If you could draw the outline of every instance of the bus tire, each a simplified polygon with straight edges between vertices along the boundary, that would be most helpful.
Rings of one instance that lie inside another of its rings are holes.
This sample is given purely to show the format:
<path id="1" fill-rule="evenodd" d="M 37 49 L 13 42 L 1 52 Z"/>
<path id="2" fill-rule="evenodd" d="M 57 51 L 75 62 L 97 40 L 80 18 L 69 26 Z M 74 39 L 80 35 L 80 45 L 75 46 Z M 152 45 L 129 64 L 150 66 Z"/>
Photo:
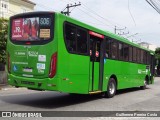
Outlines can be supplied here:
<path id="1" fill-rule="evenodd" d="M 108 98 L 110 98 L 114 97 L 114 96 L 116 93 L 116 82 L 114 78 L 110 78 L 108 83 L 107 90 L 103 95 Z"/>
<path id="2" fill-rule="evenodd" d="M 147 87 L 147 78 L 145 78 L 144 83 L 144 85 L 139 87 L 143 90 L 145 90 Z"/>

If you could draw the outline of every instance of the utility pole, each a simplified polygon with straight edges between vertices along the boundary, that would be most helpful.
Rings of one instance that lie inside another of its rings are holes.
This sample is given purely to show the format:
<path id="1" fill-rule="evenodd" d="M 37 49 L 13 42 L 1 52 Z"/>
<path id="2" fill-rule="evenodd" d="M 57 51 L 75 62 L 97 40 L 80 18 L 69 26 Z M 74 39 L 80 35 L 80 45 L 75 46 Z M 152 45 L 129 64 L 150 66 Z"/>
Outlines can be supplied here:
<path id="1" fill-rule="evenodd" d="M 129 34 L 129 30 L 128 32 L 124 33 L 126 32 L 120 33 L 117 34 L 119 35 L 125 35 Z"/>
<path id="2" fill-rule="evenodd" d="M 134 41 L 132 38 L 132 42 L 137 42 L 135 43 L 140 42 L 141 42 L 141 39 Z"/>
<path id="3" fill-rule="evenodd" d="M 134 36 L 138 34 L 139 33 L 136 33 L 127 37 L 125 38 L 129 38 Z"/>
<path id="4" fill-rule="evenodd" d="M 116 33 L 117 29 L 115 25 L 115 29 L 114 30 L 116 35 Z"/>
<path id="5" fill-rule="evenodd" d="M 129 30 L 127 33 L 123 32 L 122 34 L 121 31 L 126 29 L 126 27 L 121 29 L 117 28 L 117 27 L 116 25 L 114 30 L 116 35 L 118 30 L 119 31 L 120 31 L 120 33 L 117 34 L 120 35 L 124 35 L 129 34 Z"/>
<path id="6" fill-rule="evenodd" d="M 72 7 L 76 7 L 81 5 L 80 1 L 78 4 L 76 2 L 74 5 L 70 4 L 72 5 L 67 4 L 66 8 L 62 11 L 61 12 L 61 13 L 66 15 L 69 16 L 71 12 L 70 9 Z M 66 10 L 67 9 L 67 11 L 63 11 Z"/>

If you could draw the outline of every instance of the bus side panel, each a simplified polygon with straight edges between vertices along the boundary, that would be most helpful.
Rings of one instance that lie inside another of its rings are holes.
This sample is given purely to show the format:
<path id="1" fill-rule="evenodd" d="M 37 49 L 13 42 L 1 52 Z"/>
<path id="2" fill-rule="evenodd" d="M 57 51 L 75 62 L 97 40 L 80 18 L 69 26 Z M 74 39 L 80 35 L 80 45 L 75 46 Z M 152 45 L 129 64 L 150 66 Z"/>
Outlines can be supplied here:
<path id="1" fill-rule="evenodd" d="M 63 60 L 60 60 L 60 64 L 61 64 L 59 68 L 61 72 L 60 77 L 60 91 L 64 92 L 73 93 L 77 93 L 86 94 L 88 93 L 89 77 L 89 57 L 85 56 L 75 55 L 71 54 L 66 57 L 64 56 L 67 56 L 63 54 L 62 53 L 58 54 L 62 57 L 58 57 Z M 64 57 L 66 58 L 67 59 L 62 58 Z"/>
<path id="2" fill-rule="evenodd" d="M 88 94 L 89 84 L 89 60 L 90 60 L 89 56 L 80 55 L 74 54 L 69 53 L 66 48 L 64 38 L 63 24 L 66 19 L 66 18 L 60 15 L 57 17 L 59 17 L 58 24 L 59 24 L 58 37 L 58 65 L 59 87 L 59 91 L 63 92 L 72 93 Z"/>
<path id="3" fill-rule="evenodd" d="M 118 84 L 117 89 L 121 89 L 135 87 L 142 86 L 144 84 L 144 80 L 147 73 L 146 72 L 146 66 L 141 64 L 133 63 L 126 62 L 113 60 L 107 59 L 105 64 L 104 65 L 104 74 L 103 87 L 103 91 L 106 91 L 108 83 L 108 81 L 111 76 L 111 75 L 115 75 L 117 78 L 117 80 Z"/>
<path id="4" fill-rule="evenodd" d="M 132 85 L 132 83 L 130 79 L 128 79 L 129 77 L 128 73 L 127 75 L 129 67 L 128 68 L 126 64 L 129 64 L 127 63 L 126 63 L 119 61 L 107 59 L 105 64 L 104 65 L 104 75 L 103 90 L 105 91 L 107 87 L 109 78 L 113 75 L 115 75 L 117 78 L 118 85 L 117 87 L 118 89 L 131 87 Z"/>
<path id="5" fill-rule="evenodd" d="M 89 62 L 90 58 L 88 56 L 74 55 L 70 55 L 70 63 L 69 61 L 70 66 L 69 68 L 70 74 L 69 72 L 70 76 L 70 92 L 73 92 L 74 90 L 74 93 L 88 93 L 89 81 Z"/>

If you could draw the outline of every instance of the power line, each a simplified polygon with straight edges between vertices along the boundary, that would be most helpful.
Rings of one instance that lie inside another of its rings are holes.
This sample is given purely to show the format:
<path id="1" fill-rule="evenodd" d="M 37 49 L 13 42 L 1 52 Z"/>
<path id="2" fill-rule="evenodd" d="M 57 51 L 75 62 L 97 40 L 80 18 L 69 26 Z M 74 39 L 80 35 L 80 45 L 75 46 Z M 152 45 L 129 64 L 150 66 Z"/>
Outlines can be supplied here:
<path id="1" fill-rule="evenodd" d="M 82 11 L 84 13 L 89 16 L 102 23 L 102 21 L 101 21 L 89 14 L 83 10 L 78 8 L 78 10 Z M 104 24 L 103 23 L 103 27 L 104 25 L 108 26 L 110 25 Z M 68 1 L 74 2 L 76 1 L 70 0 Z M 70 11 L 71 12 L 75 7 Z M 63 10 L 64 11 L 67 7 Z M 81 3 L 81 4 L 85 5 L 82 3 Z M 67 14 L 67 13 L 68 12 L 64 13 Z M 83 5 L 82 7 L 84 8 Z M 77 1 L 79 0 L 75 0 Z M 64 0 L 63 2 L 65 2 Z M 87 9 L 87 6 L 86 7 Z M 92 12 L 93 14 L 93 11 Z M 94 13 L 94 15 L 95 15 L 95 14 Z M 97 15 L 98 15 L 98 14 L 97 13 Z M 91 22 L 90 21 L 90 23 L 91 23 Z M 97 24 L 97 23 L 96 22 L 96 24 Z"/>
<path id="2" fill-rule="evenodd" d="M 85 4 L 82 3 L 82 7 L 87 10 L 89 11 L 93 14 L 106 21 L 110 23 L 113 27 L 114 29 L 114 25 L 115 26 L 124 26 L 117 23 L 106 18 L 105 18 L 98 13 L 93 10 L 85 5 Z M 75 1 L 72 0 L 68 0 L 73 2 Z M 78 0 L 74 0 L 76 1 Z M 116 24 L 117 25 L 115 25 L 115 24 Z"/>
<path id="3" fill-rule="evenodd" d="M 112 25 L 110 25 L 106 24 L 106 23 L 102 25 L 110 27 L 111 26 L 116 26 L 113 24 L 116 24 L 112 22 L 106 18 L 104 18 L 104 17 L 100 15 L 96 12 L 88 7 L 84 4 L 82 2 L 82 6 L 84 9 L 83 8 L 83 10 L 78 8 L 79 10 L 91 17 L 98 21 L 102 24 L 102 20 L 106 21 Z M 50 8 L 47 6 L 37 3 L 37 5 L 41 7 L 41 8 L 53 10 L 53 8 Z M 99 17 L 97 18 L 103 19 L 101 20 L 100 20 L 95 17 L 92 16 L 94 15 L 91 15 L 84 11 L 84 10 L 85 9 L 89 11 L 91 11 L 89 12 L 95 15 Z M 77 7 L 74 6 L 72 10 L 69 10 L 69 12 L 67 11 L 66 13 L 68 14 Z M 60 0 L 63 2 L 67 3 L 66 0 Z M 128 1 L 128 8 L 130 12 L 129 4 L 129 0 Z M 119 35 L 124 35 L 125 35 L 124 31 L 123 34 L 120 34 L 123 32 L 119 33 Z M 68 0 L 74 2 L 76 1 L 70 0 Z M 73 7 L 71 6 L 73 5 L 69 5 L 68 7 L 69 9 L 69 6 Z M 68 8 L 66 7 L 63 11 Z M 94 23 L 92 24 L 96 24 L 98 23 Z M 111 27 L 112 29 L 115 27 Z M 121 27 L 117 28 L 117 31 L 119 28 Z M 130 13 L 132 16 L 131 12 Z M 79 0 L 75 0 L 77 1 Z M 56 9 L 55 11 L 57 11 Z M 133 19 L 134 21 L 134 18 Z"/>
<path id="4" fill-rule="evenodd" d="M 118 24 L 114 22 L 111 22 L 110 20 L 103 17 L 100 15 L 98 13 L 89 8 L 89 7 L 86 6 L 85 4 L 82 3 L 82 7 L 87 10 L 89 10 L 90 11 L 90 13 L 94 14 L 95 15 L 98 16 L 98 18 L 99 18 L 105 21 L 106 21 L 111 24 L 111 26 L 114 26 L 112 27 L 112 30 L 115 26 L 119 26 L 119 25 L 115 25 L 115 24 Z M 128 34 L 129 32 L 121 34 L 120 35 Z M 120 25 L 121 27 L 122 25 Z M 72 1 L 72 0 L 69 1 Z M 106 25 L 109 26 L 109 25 Z M 121 28 L 119 27 L 119 28 Z M 99 21 L 99 20 L 98 20 Z"/>
<path id="5" fill-rule="evenodd" d="M 132 14 L 130 9 L 130 5 L 129 0 L 128 1 L 128 10 L 133 21 L 136 27 L 136 23 Z"/>
<path id="6" fill-rule="evenodd" d="M 84 5 L 82 6 L 83 8 L 87 8 L 88 10 L 90 10 L 91 13 L 92 13 L 100 18 L 106 21 L 107 21 L 114 26 L 114 24 L 112 22 L 110 22 L 111 21 L 103 17 L 82 3 L 82 5 Z M 84 6 L 84 7 L 83 6 Z"/>
<path id="7" fill-rule="evenodd" d="M 82 7 L 89 10 L 91 13 L 99 17 L 100 18 L 102 19 L 109 22 L 113 26 L 112 29 L 114 28 L 115 25 L 114 24 L 113 22 L 111 22 L 111 21 L 101 16 L 100 15 L 82 3 L 83 6 Z M 60 12 L 67 15 L 69 15 L 71 11 L 75 9 L 76 6 L 75 5 L 69 5 L 69 3 L 63 11 Z M 78 9 L 84 12 L 86 14 L 97 20 L 97 21 L 102 22 L 101 20 L 99 20 L 98 19 L 88 14 L 89 14 L 80 9 Z M 52 9 L 40 4 L 37 4 L 38 6 L 40 6 L 46 9 L 47 8 L 47 9 Z M 71 11 L 69 10 L 70 7 L 73 7 L 73 9 Z M 68 3 L 65 0 L 62 0 L 62 2 Z M 68 0 L 72 2 L 76 2 L 72 0 Z M 64 10 L 66 10 L 67 9 L 67 11 L 64 12 Z M 109 26 L 109 25 L 105 24 L 106 26 Z M 78 0 L 75 0 L 78 1 Z M 79 3 L 80 4 L 80 3 Z M 117 23 L 116 23 L 117 24 Z M 117 25 L 116 25 L 117 26 Z M 119 25 L 118 26 L 119 26 Z"/>
<path id="8" fill-rule="evenodd" d="M 76 9 L 78 9 L 84 13 L 89 16 L 102 23 L 102 21 L 101 21 L 95 17 L 94 17 L 86 12 L 79 8 Z M 111 26 L 104 23 L 104 25 L 109 27 Z M 113 28 L 112 26 L 111 28 Z"/>
<path id="9" fill-rule="evenodd" d="M 160 5 L 160 1 L 158 0 L 158 2 L 151 0 L 146 0 L 147 3 L 160 14 L 160 6 L 157 5 Z"/>

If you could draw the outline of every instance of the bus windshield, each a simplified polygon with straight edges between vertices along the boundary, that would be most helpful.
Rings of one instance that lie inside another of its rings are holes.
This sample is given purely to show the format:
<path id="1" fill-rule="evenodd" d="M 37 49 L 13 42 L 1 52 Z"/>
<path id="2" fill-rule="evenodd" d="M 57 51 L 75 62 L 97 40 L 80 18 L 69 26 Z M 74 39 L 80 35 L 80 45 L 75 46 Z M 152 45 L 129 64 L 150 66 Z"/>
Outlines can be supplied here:
<path id="1" fill-rule="evenodd" d="M 53 19 L 52 14 L 48 14 L 42 15 L 42 14 L 40 15 L 24 15 L 16 17 L 11 19 L 11 40 L 12 42 L 16 42 L 37 41 L 47 41 L 52 39 L 53 37 Z"/>

